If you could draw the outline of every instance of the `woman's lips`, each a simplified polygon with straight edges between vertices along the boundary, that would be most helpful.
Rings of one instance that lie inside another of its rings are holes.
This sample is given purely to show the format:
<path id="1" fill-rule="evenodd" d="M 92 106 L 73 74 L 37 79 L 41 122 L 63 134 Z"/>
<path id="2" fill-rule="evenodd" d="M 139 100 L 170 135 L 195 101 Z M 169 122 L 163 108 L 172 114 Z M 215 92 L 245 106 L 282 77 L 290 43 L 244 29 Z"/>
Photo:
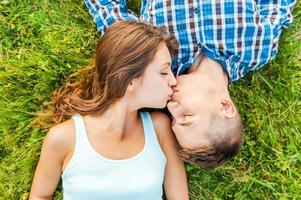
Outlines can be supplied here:
<path id="1" fill-rule="evenodd" d="M 169 95 L 168 98 L 167 103 L 171 102 L 172 100 L 172 95 Z"/>

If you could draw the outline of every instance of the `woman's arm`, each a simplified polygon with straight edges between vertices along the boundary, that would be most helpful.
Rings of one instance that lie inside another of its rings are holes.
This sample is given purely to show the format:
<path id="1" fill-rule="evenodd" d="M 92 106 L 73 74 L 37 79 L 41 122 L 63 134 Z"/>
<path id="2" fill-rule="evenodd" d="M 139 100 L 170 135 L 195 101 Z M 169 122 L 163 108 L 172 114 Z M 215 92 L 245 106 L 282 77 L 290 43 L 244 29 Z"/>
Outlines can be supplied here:
<path id="1" fill-rule="evenodd" d="M 70 137 L 70 132 L 72 132 L 72 127 L 69 127 L 73 125 L 69 121 L 62 124 L 56 126 L 51 129 L 48 133 L 43 143 L 40 157 L 35 173 L 30 193 L 29 200 L 42 200 L 51 199 L 54 193 L 59 182 L 63 164 L 65 158 L 70 148 L 70 144 L 72 143 L 72 139 Z"/>
<path id="2" fill-rule="evenodd" d="M 176 151 L 176 140 L 171 128 L 171 122 L 169 118 L 166 114 L 157 112 L 151 114 L 154 124 L 155 128 L 159 141 L 167 159 L 167 163 L 165 171 L 164 183 L 165 195 L 168 200 L 189 200 L 188 192 L 187 179 L 184 164 L 179 156 Z"/>

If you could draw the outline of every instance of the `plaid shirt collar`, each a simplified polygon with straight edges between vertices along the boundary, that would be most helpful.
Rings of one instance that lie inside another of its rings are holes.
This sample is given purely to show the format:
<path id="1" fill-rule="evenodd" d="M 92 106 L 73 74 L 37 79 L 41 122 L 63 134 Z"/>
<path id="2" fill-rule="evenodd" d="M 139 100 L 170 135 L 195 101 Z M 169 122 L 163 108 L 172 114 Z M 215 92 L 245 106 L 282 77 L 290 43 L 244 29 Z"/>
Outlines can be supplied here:
<path id="1" fill-rule="evenodd" d="M 197 56 L 201 53 L 214 60 L 220 63 L 223 68 L 232 82 L 244 76 L 250 71 L 256 70 L 264 65 L 276 55 L 278 51 L 278 42 L 282 30 L 290 25 L 292 21 L 291 11 L 297 0 L 260 0 L 256 1 L 252 0 L 189 0 L 185 1 L 179 0 L 143 0 L 141 11 L 140 20 L 156 25 L 169 32 L 176 37 L 179 43 L 179 49 L 176 58 L 172 61 L 173 69 L 176 75 L 181 75 L 194 63 Z M 91 15 L 96 23 L 98 30 L 104 32 L 106 28 L 117 20 L 137 20 L 138 18 L 135 14 L 127 9 L 125 0 L 84 0 L 87 6 Z"/>

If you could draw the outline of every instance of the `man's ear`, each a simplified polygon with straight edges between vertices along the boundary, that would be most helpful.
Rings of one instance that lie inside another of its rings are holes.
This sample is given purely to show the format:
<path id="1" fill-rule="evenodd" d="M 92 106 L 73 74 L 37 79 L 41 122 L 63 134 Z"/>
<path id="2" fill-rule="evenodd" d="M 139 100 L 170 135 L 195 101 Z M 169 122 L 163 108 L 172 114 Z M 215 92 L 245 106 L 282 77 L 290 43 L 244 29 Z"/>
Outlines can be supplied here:
<path id="1" fill-rule="evenodd" d="M 227 118 L 232 118 L 236 116 L 237 114 L 237 110 L 234 104 L 231 100 L 226 99 L 222 99 L 220 103 L 221 103 L 221 110 L 223 115 Z"/>

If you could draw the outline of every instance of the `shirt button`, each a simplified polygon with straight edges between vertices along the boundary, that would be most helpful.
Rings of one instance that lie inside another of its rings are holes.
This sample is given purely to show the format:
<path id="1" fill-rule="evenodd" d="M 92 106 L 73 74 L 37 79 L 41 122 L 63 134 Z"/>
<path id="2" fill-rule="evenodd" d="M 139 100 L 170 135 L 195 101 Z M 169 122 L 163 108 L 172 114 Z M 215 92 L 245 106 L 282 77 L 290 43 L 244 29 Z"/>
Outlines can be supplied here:
<path id="1" fill-rule="evenodd" d="M 198 12 L 198 8 L 195 8 L 194 11 L 196 15 Z"/>
<path id="2" fill-rule="evenodd" d="M 162 29 L 160 30 L 167 31 L 167 26 L 166 25 L 162 25 L 160 28 Z"/>

